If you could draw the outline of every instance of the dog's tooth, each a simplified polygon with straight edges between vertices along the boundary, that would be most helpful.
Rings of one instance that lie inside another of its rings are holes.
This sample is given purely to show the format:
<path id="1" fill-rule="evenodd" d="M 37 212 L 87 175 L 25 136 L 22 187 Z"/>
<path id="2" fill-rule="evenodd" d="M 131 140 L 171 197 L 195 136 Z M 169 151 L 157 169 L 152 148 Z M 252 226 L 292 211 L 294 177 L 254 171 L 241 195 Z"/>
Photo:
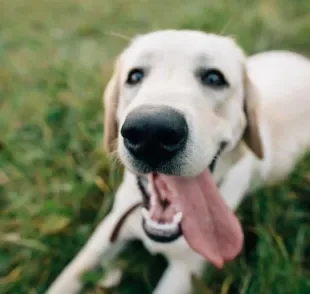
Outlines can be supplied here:
<path id="1" fill-rule="evenodd" d="M 171 223 L 167 224 L 166 225 L 167 230 L 172 231 L 178 230 L 176 229 L 178 228 L 177 224 Z"/>
<path id="2" fill-rule="evenodd" d="M 145 219 L 147 220 L 147 224 L 152 227 L 156 227 L 157 229 L 158 225 L 160 224 L 150 218 L 147 218 L 149 219 Z"/>
<path id="3" fill-rule="evenodd" d="M 153 227 L 153 224 L 151 220 L 150 219 L 146 219 L 146 222 L 147 226 L 152 227 Z"/>
<path id="4" fill-rule="evenodd" d="M 164 230 L 161 225 L 161 224 L 154 222 L 153 221 L 152 226 L 153 228 L 157 230 Z"/>
<path id="5" fill-rule="evenodd" d="M 173 224 L 167 223 L 165 224 L 159 224 L 160 228 L 163 230 L 169 230 L 169 231 L 173 229 Z"/>
<path id="6" fill-rule="evenodd" d="M 146 219 L 146 224 L 147 226 L 152 228 L 153 226 L 150 220 Z"/>
<path id="7" fill-rule="evenodd" d="M 176 224 L 180 223 L 183 217 L 183 216 L 182 212 L 179 212 L 175 214 L 173 219 L 173 223 Z"/>
<path id="8" fill-rule="evenodd" d="M 152 220 L 147 220 L 147 225 L 151 228 L 155 230 L 163 230 L 159 223 L 157 223 Z"/>
<path id="9" fill-rule="evenodd" d="M 166 225 L 166 224 L 155 223 L 155 225 L 156 229 L 161 230 L 167 230 L 168 229 Z"/>
<path id="10" fill-rule="evenodd" d="M 142 208 L 141 211 L 144 218 L 145 219 L 148 226 L 156 230 L 170 231 L 174 231 L 178 229 L 178 226 L 181 221 L 183 217 L 183 216 L 182 212 L 178 212 L 178 213 L 174 215 L 173 221 L 170 223 L 159 223 L 151 219 L 150 214 L 148 210 L 144 208 Z"/>
<path id="11" fill-rule="evenodd" d="M 171 231 L 175 231 L 177 229 L 177 225 L 172 223 L 166 223 L 168 224 L 163 224 L 162 227 L 166 230 Z"/>
<path id="12" fill-rule="evenodd" d="M 152 220 L 146 220 L 146 223 L 149 228 L 160 231 L 168 231 L 172 232 L 177 230 L 178 228 L 177 224 L 171 223 L 162 224 L 155 222 Z"/>

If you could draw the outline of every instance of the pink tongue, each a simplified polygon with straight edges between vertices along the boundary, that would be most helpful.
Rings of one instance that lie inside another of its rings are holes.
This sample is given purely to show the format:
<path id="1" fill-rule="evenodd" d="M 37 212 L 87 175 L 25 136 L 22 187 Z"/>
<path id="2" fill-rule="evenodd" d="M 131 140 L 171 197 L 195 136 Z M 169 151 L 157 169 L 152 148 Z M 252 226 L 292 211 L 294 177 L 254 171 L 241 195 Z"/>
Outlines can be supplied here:
<path id="1" fill-rule="evenodd" d="M 184 236 L 192 249 L 203 256 L 218 268 L 222 268 L 225 262 L 234 259 L 241 251 L 243 244 L 243 234 L 241 226 L 237 218 L 224 201 L 220 194 L 209 170 L 205 170 L 200 176 L 194 178 L 190 178 L 160 175 L 167 183 L 177 193 L 183 214 L 183 219 L 181 225 Z"/>

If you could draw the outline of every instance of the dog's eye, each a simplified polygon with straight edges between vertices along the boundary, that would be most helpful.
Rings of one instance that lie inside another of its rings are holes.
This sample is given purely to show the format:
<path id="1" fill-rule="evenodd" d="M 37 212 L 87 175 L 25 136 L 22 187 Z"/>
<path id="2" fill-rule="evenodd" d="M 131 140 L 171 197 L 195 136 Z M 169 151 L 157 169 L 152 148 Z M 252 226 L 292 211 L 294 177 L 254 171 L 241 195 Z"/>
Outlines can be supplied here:
<path id="1" fill-rule="evenodd" d="M 130 85 L 135 85 L 142 81 L 142 80 L 144 77 L 144 71 L 141 69 L 132 69 L 129 73 L 127 78 L 126 83 Z"/>
<path id="2" fill-rule="evenodd" d="M 215 69 L 211 69 L 207 70 L 202 70 L 199 75 L 202 83 L 205 85 L 207 85 L 216 88 L 220 88 L 228 85 L 228 83 L 225 78 L 223 74 L 219 71 Z"/>

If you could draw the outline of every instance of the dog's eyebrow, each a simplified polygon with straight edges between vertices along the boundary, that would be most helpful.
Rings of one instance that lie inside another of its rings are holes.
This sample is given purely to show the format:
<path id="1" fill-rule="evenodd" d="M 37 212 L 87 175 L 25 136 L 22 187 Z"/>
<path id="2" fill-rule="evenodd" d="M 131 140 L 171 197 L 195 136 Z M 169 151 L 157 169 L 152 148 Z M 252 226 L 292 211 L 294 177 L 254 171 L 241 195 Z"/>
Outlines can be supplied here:
<path id="1" fill-rule="evenodd" d="M 204 64 L 209 62 L 215 59 L 211 57 L 213 56 L 206 55 L 205 53 L 199 53 L 201 54 L 197 54 L 195 58 L 195 61 L 199 64 Z"/>
<path id="2" fill-rule="evenodd" d="M 135 63 L 138 63 L 142 65 L 147 64 L 149 64 L 154 58 L 154 52 L 146 51 L 141 51 L 143 52 L 139 53 L 135 59 Z"/>

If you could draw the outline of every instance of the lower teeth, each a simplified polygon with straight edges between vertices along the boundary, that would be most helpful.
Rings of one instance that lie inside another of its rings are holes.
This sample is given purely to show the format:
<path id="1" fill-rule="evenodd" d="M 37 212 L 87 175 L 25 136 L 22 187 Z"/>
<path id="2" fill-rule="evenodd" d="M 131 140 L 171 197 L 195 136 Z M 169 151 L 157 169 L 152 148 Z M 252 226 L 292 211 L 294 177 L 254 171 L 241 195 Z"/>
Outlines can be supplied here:
<path id="1" fill-rule="evenodd" d="M 155 221 L 151 219 L 151 218 L 148 211 L 144 208 L 142 208 L 142 214 L 146 222 L 147 227 L 152 231 L 160 232 L 161 233 L 166 232 L 170 234 L 173 233 L 178 230 L 179 226 L 180 221 L 181 223 L 182 217 L 183 217 L 181 212 L 179 212 L 176 214 L 174 216 L 172 223 L 166 223 L 162 224 Z"/>
<path id="2" fill-rule="evenodd" d="M 174 229 L 168 230 L 164 230 L 155 228 L 155 227 L 149 225 L 148 222 L 146 222 L 147 230 L 154 234 L 165 236 L 170 236 L 178 231 L 178 227 L 177 225 Z"/>

